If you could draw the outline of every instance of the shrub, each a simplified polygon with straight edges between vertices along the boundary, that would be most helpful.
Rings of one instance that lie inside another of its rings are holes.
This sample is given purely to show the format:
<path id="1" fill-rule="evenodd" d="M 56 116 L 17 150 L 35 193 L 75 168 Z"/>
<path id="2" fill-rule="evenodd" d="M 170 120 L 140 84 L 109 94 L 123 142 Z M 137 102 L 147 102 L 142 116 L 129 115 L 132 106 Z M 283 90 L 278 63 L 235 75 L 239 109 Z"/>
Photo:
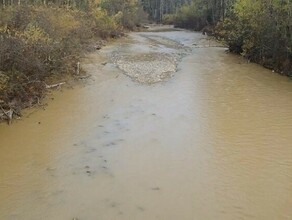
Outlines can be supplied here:
<path id="1" fill-rule="evenodd" d="M 8 108 L 13 103 L 23 107 L 36 103 L 42 98 L 46 87 L 44 82 L 50 77 L 63 74 L 74 74 L 76 71 L 76 65 L 85 50 L 91 45 L 102 38 L 117 37 L 121 35 L 124 28 L 132 29 L 147 16 L 142 10 L 137 1 L 118 2 L 115 0 L 107 0 L 103 1 L 95 0 L 90 1 L 21 1 L 22 5 L 16 5 L 12 0 L 5 7 L 1 8 L 0 19 L 0 106 Z"/>
<path id="2" fill-rule="evenodd" d="M 53 75 L 72 74 L 76 73 L 76 65 L 83 51 L 87 48 L 89 43 L 97 41 L 99 37 L 105 38 L 118 36 L 122 29 L 117 20 L 119 17 L 109 16 L 106 11 L 99 9 L 94 10 L 90 13 L 77 10 L 49 7 L 20 6 L 22 7 L 8 7 L 2 10 L 0 16 L 0 71 L 1 73 L 0 98 L 1 105 L 8 108 L 13 102 L 23 107 L 36 103 L 41 99 L 45 91 L 45 80 Z"/>
<path id="3" fill-rule="evenodd" d="M 191 3 L 193 4 L 187 5 L 183 5 L 176 13 L 173 19 L 173 22 L 176 27 L 186 28 L 191 29 L 198 31 L 202 30 L 208 23 L 208 10 L 199 4 L 195 2 Z"/>
<path id="4" fill-rule="evenodd" d="M 162 18 L 162 23 L 168 25 L 173 25 L 175 22 L 175 15 L 173 14 L 164 14 Z"/>
<path id="5" fill-rule="evenodd" d="M 247 0 L 240 0 L 235 2 L 234 7 L 228 18 L 217 25 L 217 34 L 225 39 L 228 44 L 231 51 L 239 53 L 251 61 L 259 63 L 266 67 L 277 71 L 287 75 L 291 75 L 292 51 L 291 53 L 292 43 L 292 26 L 289 18 L 291 17 L 288 5 L 285 6 L 284 2 L 270 2 Z"/>
<path id="6" fill-rule="evenodd" d="M 93 10 L 92 14 L 94 19 L 95 24 L 94 31 L 95 34 L 103 38 L 105 38 L 109 36 L 114 37 L 116 37 L 118 34 L 120 30 L 120 26 L 118 24 L 119 21 L 117 19 L 119 18 L 113 16 L 109 16 L 107 12 L 104 10 L 100 8 L 96 8 L 98 9 Z"/>

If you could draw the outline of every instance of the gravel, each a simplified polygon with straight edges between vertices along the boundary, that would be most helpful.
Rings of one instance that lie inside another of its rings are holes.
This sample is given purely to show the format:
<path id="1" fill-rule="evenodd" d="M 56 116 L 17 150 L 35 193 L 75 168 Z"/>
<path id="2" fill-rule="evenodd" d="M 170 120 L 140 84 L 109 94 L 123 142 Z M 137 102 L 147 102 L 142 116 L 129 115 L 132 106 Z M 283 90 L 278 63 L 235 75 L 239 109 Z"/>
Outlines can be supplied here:
<path id="1" fill-rule="evenodd" d="M 190 52 L 190 49 L 181 44 L 180 43 L 162 36 L 153 35 L 149 34 L 140 34 L 138 37 L 133 39 L 134 41 L 131 45 L 135 46 L 130 47 L 126 44 L 122 45 L 113 53 L 111 55 L 112 62 L 128 76 L 135 81 L 145 84 L 151 84 L 167 80 L 175 73 L 177 69 L 177 65 L 181 58 Z M 139 47 L 144 49 L 137 51 L 135 45 Z"/>

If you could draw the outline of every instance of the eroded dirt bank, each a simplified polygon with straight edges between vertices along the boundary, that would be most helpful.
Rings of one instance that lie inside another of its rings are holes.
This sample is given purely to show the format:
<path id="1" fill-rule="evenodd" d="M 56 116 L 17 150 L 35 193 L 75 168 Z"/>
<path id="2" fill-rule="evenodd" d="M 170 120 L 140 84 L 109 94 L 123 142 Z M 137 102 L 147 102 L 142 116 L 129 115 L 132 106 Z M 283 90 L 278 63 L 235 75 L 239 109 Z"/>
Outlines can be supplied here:
<path id="1" fill-rule="evenodd" d="M 109 219 L 126 220 L 176 220 L 213 219 L 227 220 L 242 219 L 292 219 L 292 148 L 291 81 L 256 65 L 247 63 L 239 57 L 224 53 L 224 48 L 207 47 L 213 43 L 203 38 L 201 34 L 184 31 L 135 33 L 90 56 L 83 65 L 92 76 L 86 85 L 55 94 L 45 111 L 39 110 L 9 127 L 0 124 L 0 219 L 45 220 L 71 220 L 75 218 L 81 220 Z"/>

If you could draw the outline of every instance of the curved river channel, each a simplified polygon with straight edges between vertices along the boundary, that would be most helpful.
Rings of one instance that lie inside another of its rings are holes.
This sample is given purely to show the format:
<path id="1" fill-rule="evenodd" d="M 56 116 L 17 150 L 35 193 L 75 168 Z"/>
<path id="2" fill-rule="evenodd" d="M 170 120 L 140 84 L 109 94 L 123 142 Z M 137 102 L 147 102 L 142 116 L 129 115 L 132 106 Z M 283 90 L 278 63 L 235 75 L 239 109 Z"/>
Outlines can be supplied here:
<path id="1" fill-rule="evenodd" d="M 126 38 L 117 41 L 88 57 L 81 66 L 92 76 L 81 85 L 55 92 L 47 98 L 48 107 L 28 111 L 23 118 L 8 126 L 2 123 L 0 127 L 0 220 L 185 220 L 292 220 L 292 80 L 250 63 L 238 56 L 226 53 L 225 49 L 198 33 L 178 30 L 148 32 L 132 33 Z"/>

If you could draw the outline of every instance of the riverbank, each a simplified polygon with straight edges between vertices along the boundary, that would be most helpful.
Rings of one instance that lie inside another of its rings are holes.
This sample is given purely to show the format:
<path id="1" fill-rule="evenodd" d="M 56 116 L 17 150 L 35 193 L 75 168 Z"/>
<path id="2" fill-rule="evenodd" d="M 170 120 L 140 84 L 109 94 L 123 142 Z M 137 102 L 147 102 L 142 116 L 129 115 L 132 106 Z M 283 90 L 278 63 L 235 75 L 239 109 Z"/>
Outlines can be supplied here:
<path id="1" fill-rule="evenodd" d="M 225 41 L 231 52 L 239 54 L 251 62 L 257 63 L 279 74 L 291 77 L 292 75 L 292 12 L 292 5 L 288 2 L 284 2 L 280 4 L 277 2 L 272 2 L 266 3 L 265 1 L 257 0 L 253 2 L 249 0 L 241 0 L 228 3 L 223 1 L 219 5 L 217 1 L 202 1 L 195 0 L 185 4 L 170 14 L 165 14 L 162 21 L 167 24 L 173 24 L 178 27 L 187 28 L 198 31 L 202 31 L 205 34 L 213 35 L 218 39 Z"/>
<path id="2" fill-rule="evenodd" d="M 4 5 L 1 8 L 2 1 L 0 4 L 0 109 L 0 120 L 6 120 L 10 123 L 13 118 L 18 118 L 21 114 L 22 109 L 40 105 L 49 90 L 63 86 L 70 81 L 84 79 L 89 77 L 84 71 L 79 63 L 86 53 L 101 49 L 106 43 L 107 39 L 115 39 L 124 35 L 124 32 L 136 27 L 138 20 L 131 18 L 130 24 L 124 14 L 111 12 L 111 14 L 105 9 L 97 5 L 91 5 L 90 10 L 85 8 L 86 5 L 79 6 L 75 5 L 65 5 L 52 4 L 48 5 L 38 4 L 34 4 L 14 5 L 11 1 L 11 5 Z M 131 12 L 134 16 L 139 7 L 134 4 L 128 8 L 135 7 Z"/>
<path id="3" fill-rule="evenodd" d="M 16 79 L 12 78 L 10 71 L 0 73 L 0 80 L 2 92 L 0 96 L 0 121 L 7 121 L 9 125 L 14 119 L 18 119 L 22 117 L 22 110 L 26 108 L 42 108 L 45 106 L 44 99 L 52 90 L 58 90 L 62 88 L 70 88 L 77 85 L 79 81 L 90 79 L 91 75 L 86 72 L 83 68 L 83 62 L 89 54 L 95 51 L 97 52 L 104 46 L 114 41 L 107 37 L 116 38 L 123 36 L 125 31 L 121 29 L 118 33 L 115 29 L 116 36 L 110 35 L 103 35 L 103 37 L 91 35 L 91 39 L 79 39 L 80 35 L 74 36 L 70 36 L 70 41 L 82 42 L 78 47 L 70 51 L 71 55 L 68 55 L 68 59 L 63 59 L 59 66 L 63 71 L 57 73 L 58 68 L 53 70 L 53 72 L 45 72 L 44 76 L 34 75 L 25 76 L 25 73 L 15 72 Z M 151 45 L 151 53 L 148 51 L 142 51 L 138 56 L 132 57 L 128 55 L 124 55 L 118 46 L 116 50 L 111 56 L 110 60 L 127 75 L 133 79 L 141 83 L 150 84 L 163 81 L 172 76 L 177 69 L 178 62 L 186 55 L 190 52 L 190 48 L 180 44 L 167 38 L 158 38 L 153 35 L 145 33 L 173 31 L 181 31 L 170 25 L 148 25 L 145 27 L 139 27 L 139 31 L 146 31 L 142 38 Z M 163 52 L 156 53 L 157 48 L 162 46 L 166 48 Z M 46 54 L 46 57 L 52 61 L 57 59 Z M 101 64 L 105 65 L 110 61 L 102 61 Z M 19 78 L 19 73 L 26 77 Z M 33 13 L 44 12 L 38 11 Z M 20 94 L 20 90 L 24 92 Z M 56 9 L 49 9 L 54 11 Z"/>

